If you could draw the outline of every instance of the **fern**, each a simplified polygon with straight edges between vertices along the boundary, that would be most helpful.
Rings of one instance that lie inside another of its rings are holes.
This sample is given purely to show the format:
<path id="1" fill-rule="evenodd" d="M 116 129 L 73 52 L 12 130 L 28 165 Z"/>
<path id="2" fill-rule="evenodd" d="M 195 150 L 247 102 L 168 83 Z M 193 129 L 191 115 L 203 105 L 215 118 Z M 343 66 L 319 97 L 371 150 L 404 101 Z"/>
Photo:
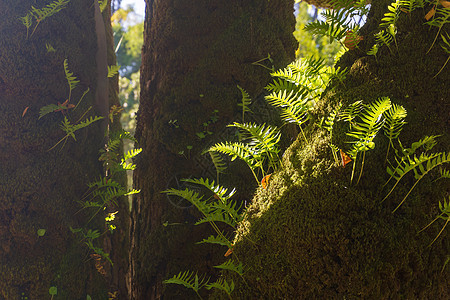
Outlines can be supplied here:
<path id="1" fill-rule="evenodd" d="M 444 25 L 450 23 L 450 9 L 448 8 L 440 7 L 438 8 L 437 8 L 434 16 L 431 20 L 425 23 L 431 26 L 436 27 L 438 28 L 438 32 L 436 34 L 435 38 L 432 43 L 432 44 L 427 52 L 431 51 L 431 50 L 435 43 Z"/>
<path id="2" fill-rule="evenodd" d="M 33 35 L 38 26 L 43 20 L 52 16 L 66 7 L 70 0 L 57 0 L 40 9 L 38 9 L 33 6 L 31 8 L 30 15 L 34 17 L 37 22 L 37 23 L 31 34 L 31 36 Z"/>
<path id="3" fill-rule="evenodd" d="M 201 300 L 202 298 L 199 293 L 199 290 L 207 285 L 209 281 L 210 280 L 205 278 L 207 277 L 199 278 L 200 277 L 196 273 L 188 271 L 184 271 L 186 272 L 181 272 L 177 275 L 175 275 L 171 278 L 163 281 L 163 283 L 168 284 L 178 284 L 183 286 L 194 291 Z"/>
<path id="4" fill-rule="evenodd" d="M 104 11 L 108 4 L 108 0 L 98 0 L 100 10 L 103 14 L 103 10 Z"/>
<path id="5" fill-rule="evenodd" d="M 27 15 L 23 17 L 20 17 L 19 19 L 24 26 L 25 24 L 27 31 L 27 39 L 29 35 L 29 28 L 31 27 L 32 23 L 32 15 L 31 13 L 27 13 Z"/>
<path id="6" fill-rule="evenodd" d="M 69 95 L 68 99 L 70 103 L 72 89 L 73 90 L 76 87 L 79 82 L 78 78 L 74 76 L 73 75 L 72 71 L 71 73 L 68 67 L 68 61 L 66 58 L 64 61 L 64 66 L 65 76 L 68 82 L 69 86 Z"/>
<path id="7" fill-rule="evenodd" d="M 363 170 L 366 151 L 374 148 L 375 144 L 373 140 L 384 123 L 384 119 L 382 117 L 383 113 L 391 107 L 391 100 L 387 97 L 382 97 L 365 108 L 363 112 L 358 115 L 360 121 L 355 123 L 352 128 L 353 131 L 346 133 L 347 135 L 356 139 L 357 140 L 352 141 L 353 146 L 349 153 L 354 160 L 353 170 L 351 180 L 352 182 L 356 163 L 357 156 L 359 152 L 363 152 L 362 164 L 360 173 L 357 184 L 361 177 Z"/>
<path id="8" fill-rule="evenodd" d="M 393 52 L 391 46 L 392 42 L 394 39 L 393 35 L 389 32 L 385 30 L 382 30 L 374 35 L 375 37 L 376 43 L 382 45 L 386 45 L 391 53 L 393 54 Z M 388 28 L 393 28 L 391 27 L 390 27 Z"/>
<path id="9" fill-rule="evenodd" d="M 119 70 L 121 66 L 119 65 L 110 65 L 112 66 L 108 66 L 108 72 L 107 76 L 108 78 L 112 78 L 113 77 L 119 73 Z"/>
<path id="10" fill-rule="evenodd" d="M 337 156 L 337 151 L 339 150 L 333 143 L 333 127 L 338 115 L 341 108 L 342 104 L 339 104 L 334 111 L 332 111 L 325 121 L 325 125 L 322 127 L 325 129 L 329 132 L 330 136 L 330 145 L 335 163 L 339 163 L 339 160 Z"/>
<path id="11" fill-rule="evenodd" d="M 399 2 L 401 11 L 403 11 L 407 13 L 410 13 L 416 9 L 421 8 L 423 8 L 425 5 L 424 0 L 400 0 Z"/>
<path id="12" fill-rule="evenodd" d="M 374 44 L 371 49 L 367 52 L 367 55 L 373 55 L 377 61 L 377 56 L 376 56 L 378 52 L 380 45 L 378 44 Z"/>
<path id="13" fill-rule="evenodd" d="M 389 167 L 387 167 L 387 171 L 396 181 L 394 185 L 389 192 L 382 201 L 384 201 L 393 191 L 401 179 L 410 172 L 412 171 L 416 180 L 414 184 L 405 196 L 400 203 L 394 210 L 394 212 L 400 207 L 412 191 L 422 178 L 435 168 L 444 164 L 450 162 L 450 154 L 443 152 L 429 154 L 421 153 L 419 157 L 415 156 L 411 159 L 406 160 L 401 162 L 397 168 L 393 170 Z"/>
<path id="14" fill-rule="evenodd" d="M 386 28 L 392 25 L 395 26 L 398 20 L 400 12 L 401 6 L 402 8 L 401 3 L 403 1 L 397 0 L 395 2 L 391 3 L 388 7 L 389 12 L 385 13 L 383 18 L 381 20 L 380 27 L 385 28 Z"/>
<path id="15" fill-rule="evenodd" d="M 384 132 L 385 136 L 389 139 L 388 149 L 386 155 L 386 160 L 388 155 L 390 147 L 391 145 L 393 148 L 393 139 L 397 139 L 405 123 L 405 119 L 407 115 L 407 111 L 403 106 L 392 104 L 391 108 L 383 114 L 385 121 L 383 125 Z"/>
<path id="16" fill-rule="evenodd" d="M 232 124 L 228 125 L 228 127 L 234 127 L 238 128 L 242 130 L 242 136 L 244 140 L 248 140 L 247 144 L 257 149 L 262 159 L 267 158 L 269 162 L 269 168 L 276 170 L 279 164 L 279 159 L 278 154 L 280 150 L 277 145 L 280 140 L 281 135 L 277 128 L 265 124 L 259 125 L 252 123 L 239 123 L 235 122 Z"/>
<path id="17" fill-rule="evenodd" d="M 247 112 L 252 113 L 252 112 L 249 107 L 250 106 L 252 101 L 251 100 L 248 93 L 241 87 L 238 84 L 237 87 L 240 91 L 242 96 L 241 101 L 242 102 L 237 104 L 239 105 L 237 106 L 242 107 L 242 122 L 244 122 L 244 114 Z"/>
<path id="18" fill-rule="evenodd" d="M 252 172 L 252 173 L 259 184 L 259 180 L 255 172 L 256 168 L 262 168 L 262 159 L 258 149 L 251 147 L 245 143 L 235 142 L 227 142 L 223 143 L 218 143 L 208 149 L 208 151 L 213 152 L 217 152 L 225 154 L 230 156 L 232 162 L 237 158 L 245 162 Z"/>
<path id="19" fill-rule="evenodd" d="M 232 299 L 231 294 L 234 290 L 235 286 L 233 280 L 229 283 L 225 280 L 223 278 L 219 278 L 216 282 L 208 284 L 207 284 L 206 288 L 209 290 L 213 288 L 221 290 L 225 292 L 229 298 L 230 299 Z"/>
<path id="20" fill-rule="evenodd" d="M 219 182 L 219 174 L 223 173 L 226 169 L 227 167 L 223 159 L 219 153 L 213 151 L 209 151 L 211 152 L 208 152 L 211 158 L 216 170 L 216 180 L 218 184 Z"/>
<path id="21" fill-rule="evenodd" d="M 215 236 L 212 235 L 207 238 L 208 239 L 204 239 L 201 241 L 196 243 L 199 244 L 207 243 L 212 244 L 216 244 L 228 247 L 229 248 L 233 247 L 232 246 L 232 244 L 229 239 L 226 238 L 221 235 Z"/>
<path id="22" fill-rule="evenodd" d="M 436 75 L 433 76 L 433 78 L 437 77 L 442 71 L 450 60 L 450 37 L 448 33 L 445 33 L 447 37 L 445 37 L 442 33 L 441 35 L 442 41 L 443 39 L 443 44 L 441 44 L 441 46 L 445 52 L 449 54 L 448 58 L 447 59 L 441 68 Z"/>
<path id="23" fill-rule="evenodd" d="M 339 116 L 342 119 L 348 122 L 352 125 L 354 124 L 354 120 L 360 113 L 363 109 L 363 103 L 360 99 L 360 101 L 357 101 L 351 104 L 340 113 Z"/>
<path id="24" fill-rule="evenodd" d="M 44 116 L 50 113 L 58 111 L 64 111 L 69 109 L 70 107 L 65 105 L 59 104 L 49 104 L 51 105 L 47 105 L 41 108 L 39 112 L 39 119 L 40 119 Z"/>
<path id="25" fill-rule="evenodd" d="M 217 266 L 214 266 L 214 268 L 231 271 L 236 273 L 240 276 L 242 277 L 244 273 L 244 268 L 242 263 L 241 262 L 238 264 L 236 265 L 231 259 Z"/>
<path id="26" fill-rule="evenodd" d="M 436 221 L 442 218 L 445 222 L 438 234 L 429 245 L 430 246 L 437 240 L 444 230 L 450 221 L 450 196 L 448 203 L 445 198 L 442 204 L 439 200 L 439 209 L 441 213 L 432 221 L 426 226 L 421 230 L 419 232 L 423 231 L 430 226 Z"/>

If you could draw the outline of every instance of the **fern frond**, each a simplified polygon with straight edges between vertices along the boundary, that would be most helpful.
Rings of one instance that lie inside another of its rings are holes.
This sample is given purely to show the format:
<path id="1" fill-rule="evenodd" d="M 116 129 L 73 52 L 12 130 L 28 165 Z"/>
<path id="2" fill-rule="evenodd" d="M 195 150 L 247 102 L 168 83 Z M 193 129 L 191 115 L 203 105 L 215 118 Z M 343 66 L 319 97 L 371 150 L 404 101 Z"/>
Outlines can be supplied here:
<path id="1" fill-rule="evenodd" d="M 448 33 L 445 32 L 447 39 L 442 33 L 441 35 L 442 41 L 443 39 L 444 44 L 441 44 L 442 50 L 443 48 L 446 53 L 450 54 L 450 37 Z M 442 71 L 450 60 L 450 55 L 449 56 L 441 68 L 436 75 L 433 76 L 433 78 L 437 77 Z"/>
<path id="2" fill-rule="evenodd" d="M 59 104 L 50 104 L 41 108 L 39 112 L 39 119 L 48 114 L 53 112 L 60 111 L 68 110 L 69 108 L 68 106 Z"/>
<path id="3" fill-rule="evenodd" d="M 331 43 L 335 39 L 339 41 L 345 37 L 347 31 L 352 29 L 348 24 L 345 9 L 340 10 L 328 10 L 323 13 L 322 14 L 326 21 L 321 21 L 319 20 L 305 25 L 304 30 L 311 32 L 312 34 L 325 36 L 329 37 Z"/>
<path id="4" fill-rule="evenodd" d="M 383 44 L 387 46 L 391 53 L 393 53 L 391 48 L 391 44 L 394 39 L 393 35 L 388 32 L 389 31 L 383 30 L 374 35 L 377 44 L 383 45 Z"/>
<path id="5" fill-rule="evenodd" d="M 232 161 L 238 158 L 245 162 L 252 172 L 257 182 L 260 183 L 255 173 L 255 169 L 262 167 L 263 161 L 259 150 L 246 144 L 238 142 L 228 142 L 228 141 L 224 143 L 218 143 L 208 149 L 208 151 L 217 152 L 225 154 L 230 156 Z"/>
<path id="6" fill-rule="evenodd" d="M 241 276 L 243 276 L 244 272 L 244 268 L 242 262 L 240 262 L 236 265 L 231 259 L 227 261 L 221 264 L 222 265 L 214 266 L 214 268 L 215 268 L 232 271 L 236 273 Z"/>
<path id="7" fill-rule="evenodd" d="M 207 289 L 209 290 L 213 288 L 218 289 L 224 291 L 231 299 L 231 294 L 234 290 L 235 286 L 233 280 L 229 283 L 224 279 L 223 278 L 219 278 L 216 282 L 211 283 L 206 286 Z"/>
<path id="8" fill-rule="evenodd" d="M 340 113 L 339 116 L 342 119 L 350 123 L 350 124 L 354 124 L 353 120 L 357 117 L 362 110 L 363 108 L 363 102 L 360 100 L 351 104 Z"/>
<path id="9" fill-rule="evenodd" d="M 184 190 L 179 190 L 172 188 L 171 189 L 163 191 L 161 192 L 166 194 L 180 197 L 188 201 L 196 207 L 203 215 L 207 215 L 209 214 L 211 210 L 210 206 L 207 202 L 207 201 L 203 199 L 203 196 L 201 196 L 196 192 L 187 188 Z"/>
<path id="10" fill-rule="evenodd" d="M 121 160 L 123 161 L 127 161 L 125 160 L 131 159 L 135 157 L 142 152 L 142 148 L 137 148 L 139 149 L 132 149 L 130 150 L 126 153 L 125 154 L 123 159 Z"/>
<path id="11" fill-rule="evenodd" d="M 175 275 L 171 278 L 163 281 L 163 283 L 168 284 L 178 284 L 190 289 L 192 289 L 199 297 L 201 300 L 201 296 L 198 293 L 200 289 L 208 284 L 209 280 L 205 277 L 199 278 L 200 277 L 196 273 L 188 271 L 184 271 L 186 272 L 181 272 L 177 275 Z"/>
<path id="12" fill-rule="evenodd" d="M 268 84 L 265 88 L 266 90 L 274 92 L 287 91 L 289 91 L 293 93 L 293 94 L 297 94 L 299 98 L 306 98 L 310 94 L 311 90 L 306 86 L 298 84 L 294 82 L 278 78 L 279 79 L 274 79 L 272 83 Z"/>
<path id="13" fill-rule="evenodd" d="M 198 244 L 207 243 L 212 244 L 216 244 L 228 247 L 229 248 L 233 247 L 232 246 L 232 243 L 226 238 L 222 235 L 212 236 L 214 235 L 212 235 L 207 238 L 208 239 L 203 239 L 202 241 L 195 243 Z"/>
<path id="14" fill-rule="evenodd" d="M 384 134 L 388 137 L 390 141 L 397 138 L 402 130 L 405 123 L 405 119 L 407 115 L 407 111 L 402 105 L 392 104 L 391 108 L 383 114 L 385 119 L 385 123 L 383 124 Z"/>
<path id="15" fill-rule="evenodd" d="M 70 1 L 71 0 L 56 0 L 41 9 L 38 9 L 32 6 L 31 14 L 35 17 L 35 19 L 39 22 L 55 14 L 65 8 Z"/>
<path id="16" fill-rule="evenodd" d="M 220 154 L 217 152 L 210 151 L 208 152 L 211 158 L 216 170 L 216 179 L 218 183 L 219 181 L 219 174 L 223 173 L 226 170 L 227 166 Z"/>
<path id="17" fill-rule="evenodd" d="M 407 12 L 405 13 L 410 13 L 416 9 L 421 8 L 422 8 L 426 5 L 425 4 L 424 0 L 400 0 L 399 3 L 402 11 Z"/>
<path id="18" fill-rule="evenodd" d="M 383 201 L 390 195 L 397 185 L 402 178 L 407 174 L 412 171 L 416 180 L 416 181 L 412 187 L 405 196 L 400 203 L 394 210 L 394 212 L 400 207 L 414 188 L 419 182 L 422 178 L 435 168 L 443 164 L 450 162 L 450 153 L 441 152 L 439 153 L 433 153 L 428 155 L 423 152 L 418 158 L 415 154 L 412 160 L 404 161 L 394 170 L 387 166 L 387 171 L 396 181 L 396 182 L 389 192 L 382 201 Z"/>
<path id="19" fill-rule="evenodd" d="M 72 71 L 71 73 L 68 66 L 68 61 L 66 58 L 64 61 L 64 66 L 65 76 L 68 82 L 69 86 L 69 95 L 68 99 L 70 103 L 71 94 L 72 90 L 76 87 L 79 82 L 80 81 L 76 79 L 78 78 L 74 76 L 73 75 Z"/>
<path id="20" fill-rule="evenodd" d="M 391 3 L 388 7 L 389 12 L 385 13 L 383 18 L 381 20 L 380 27 L 382 28 L 386 28 L 390 26 L 390 25 L 394 25 L 395 26 L 398 20 L 400 12 L 401 5 L 401 1 L 399 0 L 394 1 L 396 2 Z"/>
<path id="21" fill-rule="evenodd" d="M 439 28 L 438 29 L 435 38 L 432 43 L 432 44 L 427 52 L 427 53 L 431 50 L 435 43 L 440 33 L 440 32 L 444 25 L 450 23 L 450 9 L 448 8 L 442 7 L 438 7 L 433 18 L 424 24 Z"/>
<path id="22" fill-rule="evenodd" d="M 437 240 L 444 230 L 450 221 L 450 196 L 448 203 L 445 198 L 442 204 L 439 200 L 439 209 L 441 212 L 437 217 L 421 230 L 419 232 L 423 231 L 430 226 L 436 221 L 440 219 L 442 219 L 446 221 L 438 234 L 429 245 L 430 246 Z"/>
<path id="23" fill-rule="evenodd" d="M 100 11 L 100 12 L 104 13 L 103 12 L 107 6 L 108 4 L 108 0 L 98 0 Z"/>
<path id="24" fill-rule="evenodd" d="M 353 131 L 346 133 L 348 136 L 356 138 L 356 140 L 352 142 L 354 145 L 352 150 L 348 153 L 354 156 L 361 151 L 366 151 L 374 148 L 374 144 L 373 140 L 378 132 L 381 128 L 385 120 L 382 118 L 382 114 L 391 107 L 391 100 L 387 97 L 382 97 L 372 103 L 364 109 L 363 113 L 359 115 L 360 122 L 356 122 L 353 126 Z"/>
<path id="25" fill-rule="evenodd" d="M 238 85 L 237 86 L 237 87 L 240 91 L 242 96 L 241 101 L 242 102 L 237 104 L 239 105 L 237 106 L 242 107 L 242 122 L 244 122 L 244 114 L 247 112 L 252 113 L 251 109 L 248 107 L 250 106 L 252 102 L 249 95 L 243 88 Z"/>
<path id="26" fill-rule="evenodd" d="M 108 66 L 108 72 L 107 76 L 108 78 L 112 78 L 113 77 L 119 73 L 119 70 L 121 66 L 119 65 L 110 65 L 112 66 Z"/>
<path id="27" fill-rule="evenodd" d="M 26 26 L 27 32 L 27 37 L 28 39 L 29 31 L 30 26 L 31 28 L 32 22 L 32 14 L 30 13 L 26 13 L 28 14 L 23 17 L 20 17 L 19 19 L 24 26 Z"/>

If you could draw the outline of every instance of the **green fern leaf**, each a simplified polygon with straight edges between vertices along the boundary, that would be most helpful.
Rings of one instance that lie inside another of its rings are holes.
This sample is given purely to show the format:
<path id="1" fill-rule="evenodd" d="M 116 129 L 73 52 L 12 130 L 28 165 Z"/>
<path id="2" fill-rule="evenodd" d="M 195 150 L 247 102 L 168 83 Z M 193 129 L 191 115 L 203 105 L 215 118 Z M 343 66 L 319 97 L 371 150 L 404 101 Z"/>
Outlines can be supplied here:
<path id="1" fill-rule="evenodd" d="M 397 139 L 405 123 L 405 119 L 407 115 L 406 109 L 402 106 L 396 104 L 392 104 L 391 108 L 383 114 L 386 121 L 383 125 L 384 133 L 389 139 L 391 142 L 393 139 Z"/>
<path id="2" fill-rule="evenodd" d="M 223 278 L 219 278 L 216 282 L 208 284 L 206 287 L 209 290 L 213 288 L 218 289 L 224 291 L 230 298 L 231 296 L 231 294 L 234 290 L 235 286 L 233 280 L 229 283 L 225 280 Z"/>
<path id="3" fill-rule="evenodd" d="M 110 78 L 111 78 L 118 74 L 119 72 L 119 70 L 121 66 L 119 65 L 110 65 L 112 66 L 108 66 L 108 73 L 107 77 Z"/>
<path id="4" fill-rule="evenodd" d="M 238 275 L 243 276 L 244 272 L 244 268 L 242 262 L 240 262 L 236 265 L 231 259 L 227 261 L 221 264 L 222 265 L 214 266 L 214 268 L 215 268 L 232 271 L 237 273 Z"/>
<path id="5" fill-rule="evenodd" d="M 358 152 L 365 151 L 373 149 L 375 145 L 373 140 L 384 123 L 384 119 L 382 118 L 382 114 L 391 107 L 391 100 L 387 97 L 383 97 L 375 101 L 365 108 L 363 113 L 359 115 L 360 122 L 356 122 L 353 126 L 353 131 L 346 133 L 349 137 L 353 137 L 357 140 L 351 141 L 354 145 L 349 154 L 355 157 Z"/>
<path id="6" fill-rule="evenodd" d="M 163 281 L 163 283 L 168 284 L 178 284 L 190 289 L 191 289 L 196 292 L 199 297 L 201 298 L 198 292 L 201 288 L 207 285 L 209 281 L 210 280 L 205 278 L 207 277 L 199 278 L 197 274 L 193 272 L 188 271 L 182 272 L 181 272 L 177 275 L 175 275 L 171 278 Z"/>
<path id="7" fill-rule="evenodd" d="M 226 164 L 220 154 L 216 152 L 210 151 L 209 150 L 209 154 L 215 167 L 216 171 L 217 182 L 219 182 L 219 174 L 223 173 L 226 169 L 227 168 Z"/>
<path id="8" fill-rule="evenodd" d="M 70 103 L 72 89 L 73 90 L 76 87 L 79 82 L 80 81 L 76 79 L 78 78 L 74 76 L 73 75 L 72 71 L 71 73 L 68 67 L 68 61 L 66 58 L 64 61 L 64 66 L 65 76 L 68 82 L 69 86 L 69 95 L 68 99 Z"/>
<path id="9" fill-rule="evenodd" d="M 98 0 L 100 10 L 103 14 L 103 10 L 104 11 L 108 4 L 108 0 Z"/>
<path id="10" fill-rule="evenodd" d="M 390 27 L 388 26 L 393 25 L 395 26 L 398 20 L 400 12 L 401 5 L 401 1 L 399 0 L 394 1 L 396 2 L 391 3 L 388 7 L 389 12 L 385 13 L 383 18 L 381 20 L 380 27 L 385 28 Z"/>
<path id="11" fill-rule="evenodd" d="M 252 101 L 251 100 L 249 95 L 243 88 L 238 85 L 237 86 L 237 87 L 240 91 L 242 96 L 241 101 L 241 103 L 238 103 L 238 106 L 242 108 L 242 122 L 244 122 L 244 114 L 247 112 L 252 113 L 252 112 L 249 107 L 250 106 Z"/>
<path id="12" fill-rule="evenodd" d="M 197 244 L 201 244 L 205 243 L 222 245 L 223 246 L 227 246 L 225 247 L 230 248 L 232 247 L 232 243 L 226 238 L 222 235 L 215 236 L 211 235 L 206 239 L 201 240 L 203 241 L 197 242 Z"/>
<path id="13" fill-rule="evenodd" d="M 350 124 L 354 124 L 353 120 L 357 117 L 362 110 L 363 108 L 363 103 L 361 100 L 353 103 L 343 110 L 344 111 L 340 114 L 339 115 L 340 118 L 350 123 Z"/>

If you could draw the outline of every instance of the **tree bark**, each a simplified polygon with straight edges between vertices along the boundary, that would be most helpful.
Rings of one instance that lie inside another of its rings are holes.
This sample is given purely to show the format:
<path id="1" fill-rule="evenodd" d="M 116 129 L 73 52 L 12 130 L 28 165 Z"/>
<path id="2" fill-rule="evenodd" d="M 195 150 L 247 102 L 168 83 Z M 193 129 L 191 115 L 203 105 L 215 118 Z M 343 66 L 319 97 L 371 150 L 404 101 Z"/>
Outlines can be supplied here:
<path id="1" fill-rule="evenodd" d="M 236 120 L 240 95 L 236 85 L 240 85 L 252 95 L 258 95 L 269 79 L 269 71 L 254 62 L 258 62 L 268 68 L 279 68 L 294 58 L 295 43 L 292 34 L 295 22 L 292 5 L 289 1 L 186 1 L 147 1 L 141 74 L 141 99 L 137 122 L 136 137 L 143 152 L 137 160 L 138 166 L 134 175 L 135 188 L 142 191 L 133 201 L 131 231 L 131 244 L 130 299 L 180 299 L 186 296 L 183 290 L 173 286 L 163 286 L 162 281 L 186 269 L 209 273 L 214 262 L 213 248 L 194 244 L 209 234 L 208 228 L 192 226 L 199 214 L 178 199 L 170 199 L 160 192 L 171 187 L 176 187 L 182 177 L 210 175 L 211 165 L 200 153 L 212 142 L 216 142 L 224 132 L 225 125 Z M 237 186 L 247 190 L 252 186 L 250 174 L 244 172 Z"/>
<path id="2" fill-rule="evenodd" d="M 98 122 L 75 133 L 77 141 L 69 139 L 50 150 L 66 134 L 58 127 L 65 116 L 73 122 L 99 113 L 93 109 L 88 112 L 90 106 L 94 106 L 97 83 L 96 57 L 97 41 L 95 26 L 93 0 L 71 1 L 66 8 L 41 21 L 32 35 L 36 20 L 27 35 L 27 28 L 18 20 L 31 10 L 31 6 L 41 8 L 52 2 L 40 3 L 22 0 L 0 0 L 2 15 L 0 22 L 0 143 L 1 147 L 0 192 L 0 299 L 49 299 L 49 287 L 57 287 L 57 299 L 85 299 L 88 294 L 94 299 L 104 299 L 109 286 L 97 270 L 88 250 L 78 236 L 70 232 L 69 227 L 77 228 L 85 226 L 92 213 L 80 210 L 79 202 L 87 189 L 87 183 L 98 179 L 102 173 L 102 167 L 98 160 L 98 150 L 104 146 L 104 135 Z M 64 59 L 68 59 L 69 68 L 80 81 L 77 88 L 73 90 L 70 103 L 76 105 L 84 90 L 91 88 L 76 110 L 49 114 L 39 119 L 39 108 L 50 104 L 65 103 L 69 90 L 63 67 Z M 101 226 L 99 214 L 90 224 Z M 45 235 L 38 236 L 38 229 L 45 229 Z M 55 51 L 48 51 L 46 47 L 52 46 Z"/>
<path id="3" fill-rule="evenodd" d="M 390 97 L 392 103 L 404 106 L 407 111 L 406 124 L 399 137 L 405 149 L 426 136 L 439 136 L 437 145 L 430 152 L 448 152 L 450 143 L 449 134 L 449 66 L 435 77 L 449 56 L 437 44 L 427 53 L 437 32 L 437 28 L 428 28 L 422 19 L 431 8 L 419 9 L 410 14 L 400 13 L 397 36 L 398 52 L 382 47 L 376 58 L 366 54 L 374 42 L 373 34 L 380 30 L 379 23 L 391 1 L 374 1 L 366 25 L 360 30 L 365 39 L 356 49 L 346 53 L 339 64 L 342 68 L 347 67 L 350 71 L 343 85 L 335 86 L 317 101 L 311 122 L 305 130 L 309 144 L 299 138 L 284 154 L 283 168 L 272 176 L 267 189 L 259 189 L 249 207 L 233 252 L 246 267 L 245 282 L 237 276 L 224 274 L 225 281 L 233 279 L 236 286 L 232 295 L 238 299 L 448 299 L 450 289 L 448 257 L 450 246 L 448 226 L 433 243 L 446 221 L 441 219 L 422 231 L 440 213 L 439 202 L 448 201 L 449 179 L 441 179 L 438 171 L 426 175 L 415 187 L 398 210 L 393 212 L 416 182 L 413 173 L 403 178 L 389 197 L 382 201 L 394 184 L 386 172 L 386 152 L 390 141 L 380 132 L 374 140 L 375 147 L 345 167 L 334 162 L 330 148 L 330 133 L 315 125 L 323 118 L 327 118 L 340 104 L 344 108 L 358 100 L 368 104 L 381 97 Z M 341 149 L 349 149 L 348 124 L 341 119 L 333 128 L 333 143 Z M 353 164 L 357 163 L 355 179 L 360 175 L 362 158 L 365 162 L 361 180 L 350 182 Z M 395 167 L 395 157 L 392 148 L 387 160 Z M 226 295 L 216 293 L 212 299 L 227 299 Z M 426 150 L 421 148 L 416 151 L 417 156 Z M 448 23 L 442 30 L 449 30 Z"/>

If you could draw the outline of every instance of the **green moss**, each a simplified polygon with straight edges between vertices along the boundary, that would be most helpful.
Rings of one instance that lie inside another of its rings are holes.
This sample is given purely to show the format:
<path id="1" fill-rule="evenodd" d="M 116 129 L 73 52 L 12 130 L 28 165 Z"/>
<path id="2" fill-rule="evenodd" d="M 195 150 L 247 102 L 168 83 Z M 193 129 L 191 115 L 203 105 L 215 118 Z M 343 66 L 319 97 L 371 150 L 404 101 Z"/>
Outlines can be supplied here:
<path id="1" fill-rule="evenodd" d="M 437 205 L 448 192 L 448 181 L 432 182 L 439 176 L 432 174 L 419 183 L 397 212 L 391 213 L 414 183 L 414 178 L 405 178 L 385 202 L 380 203 L 389 188 L 383 186 L 388 179 L 384 162 L 388 140 L 381 135 L 374 140 L 376 148 L 366 153 L 364 172 L 358 185 L 350 183 L 351 165 L 345 168 L 335 165 L 328 145 L 329 137 L 317 127 L 309 126 L 308 131 L 310 143 L 306 144 L 299 138 L 284 154 L 282 170 L 273 175 L 267 189 L 259 189 L 248 209 L 249 213 L 239 230 L 234 252 L 247 268 L 245 283 L 236 276 L 225 275 L 237 282 L 234 298 L 246 299 L 448 299 L 449 269 L 442 269 L 450 248 L 450 240 L 442 235 L 430 248 L 429 245 L 443 225 L 443 221 L 419 233 L 439 212 Z M 340 62 L 351 69 L 345 85 L 328 92 L 319 102 L 315 112 L 317 121 L 326 116 L 340 103 L 345 106 L 359 100 L 369 103 L 382 96 L 389 96 L 393 102 L 404 106 L 408 110 L 407 124 L 399 138 L 406 147 L 427 135 L 442 135 L 434 151 L 448 151 L 450 143 L 448 129 L 448 86 L 450 71 L 432 79 L 447 56 L 435 47 L 429 55 L 424 54 L 433 40 L 426 27 L 418 20 L 401 25 L 398 35 L 399 55 L 393 56 L 383 50 L 377 61 L 356 50 L 348 53 Z M 333 142 L 343 149 L 349 148 L 345 125 L 338 123 L 333 134 Z M 376 31 L 369 21 L 365 31 Z M 213 294 L 212 299 L 220 298 L 219 294 Z M 256 241 L 256 245 L 249 242 L 246 238 Z M 355 172 L 359 173 L 359 162 Z"/>

